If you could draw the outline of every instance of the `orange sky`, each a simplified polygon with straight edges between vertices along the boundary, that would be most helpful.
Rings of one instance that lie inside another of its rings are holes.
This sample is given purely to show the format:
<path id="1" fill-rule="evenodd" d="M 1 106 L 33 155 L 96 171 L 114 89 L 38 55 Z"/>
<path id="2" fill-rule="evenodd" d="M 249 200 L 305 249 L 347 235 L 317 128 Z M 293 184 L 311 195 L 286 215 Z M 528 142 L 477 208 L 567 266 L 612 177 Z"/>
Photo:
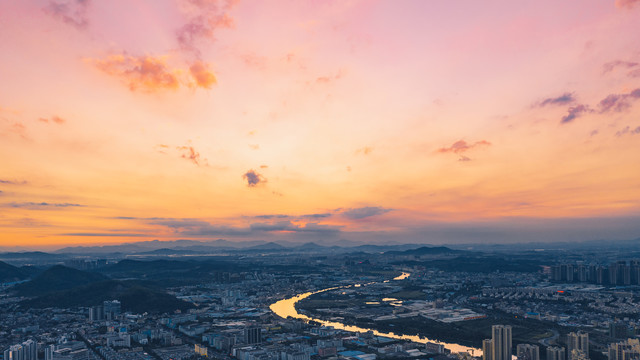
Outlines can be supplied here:
<path id="1" fill-rule="evenodd" d="M 341 241 L 449 243 L 630 239 L 640 238 L 640 42 L 640 0 L 507 1 L 297 1 L 171 0 L 155 1 L 36 0 L 0 2 L 0 217 L 0 247 L 19 248 L 179 239 L 280 240 L 333 244 Z"/>

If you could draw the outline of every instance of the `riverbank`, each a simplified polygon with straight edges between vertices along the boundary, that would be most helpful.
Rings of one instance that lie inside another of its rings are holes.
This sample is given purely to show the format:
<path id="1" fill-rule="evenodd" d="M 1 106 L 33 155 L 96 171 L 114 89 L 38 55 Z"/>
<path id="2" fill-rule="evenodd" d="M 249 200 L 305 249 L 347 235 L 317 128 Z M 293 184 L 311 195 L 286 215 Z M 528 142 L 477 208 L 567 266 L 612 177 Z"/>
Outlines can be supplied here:
<path id="1" fill-rule="evenodd" d="M 467 352 L 474 356 L 481 356 L 482 352 L 480 349 L 452 342 L 448 343 L 434 340 L 414 334 L 397 332 L 397 329 L 387 332 L 376 329 L 345 324 L 340 322 L 330 321 L 312 317 L 299 313 L 296 308 L 297 303 L 313 295 L 337 289 L 354 287 L 355 285 L 328 288 L 322 290 L 300 294 L 293 297 L 281 300 L 275 303 L 270 306 L 271 311 L 283 318 L 289 317 L 306 321 L 313 321 L 323 325 L 351 332 L 362 333 L 372 332 L 374 335 L 396 339 L 400 339 L 412 341 L 418 343 L 436 342 L 442 344 L 449 350 L 453 352 Z M 403 273 L 392 280 L 399 281 L 405 279 L 411 275 L 408 273 Z M 356 284 L 359 286 L 366 286 L 366 284 Z"/>

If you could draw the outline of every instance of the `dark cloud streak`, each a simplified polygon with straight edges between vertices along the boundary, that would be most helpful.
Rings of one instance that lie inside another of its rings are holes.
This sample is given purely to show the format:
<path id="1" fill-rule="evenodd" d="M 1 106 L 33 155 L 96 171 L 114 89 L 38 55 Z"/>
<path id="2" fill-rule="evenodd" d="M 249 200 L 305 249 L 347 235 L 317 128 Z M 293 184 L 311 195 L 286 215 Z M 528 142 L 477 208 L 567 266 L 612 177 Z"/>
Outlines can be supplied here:
<path id="1" fill-rule="evenodd" d="M 376 207 L 362 207 L 360 208 L 354 208 L 345 210 L 342 212 L 343 216 L 353 220 L 357 220 L 362 219 L 373 216 L 384 214 L 393 210 L 388 208 Z"/>
<path id="2" fill-rule="evenodd" d="M 586 113 L 592 112 L 588 106 L 582 104 L 568 108 L 568 114 L 562 117 L 561 122 L 561 124 L 564 124 L 569 123 Z"/>
<path id="3" fill-rule="evenodd" d="M 88 27 L 89 23 L 87 15 L 90 2 L 89 0 L 70 0 L 64 1 L 57 0 L 55 1 L 50 1 L 43 9 L 45 13 L 60 21 L 77 29 L 82 30 Z"/>
<path id="4" fill-rule="evenodd" d="M 565 92 L 565 93 L 557 97 L 555 97 L 547 98 L 541 101 L 537 104 L 535 104 L 539 107 L 544 107 L 550 105 L 564 105 L 569 104 L 575 101 L 575 98 L 572 93 L 568 92 Z"/>
<path id="5" fill-rule="evenodd" d="M 266 178 L 265 178 L 260 174 L 254 170 L 250 169 L 244 174 L 242 175 L 243 179 L 247 181 L 247 186 L 250 187 L 255 187 L 260 184 L 263 183 L 267 182 Z"/>
<path id="6" fill-rule="evenodd" d="M 76 207 L 85 207 L 85 205 L 72 203 L 63 203 L 31 202 L 25 202 L 21 203 L 11 202 L 13 203 L 4 204 L 3 207 L 18 208 L 22 208 L 38 210 L 43 209 L 69 208 Z"/>

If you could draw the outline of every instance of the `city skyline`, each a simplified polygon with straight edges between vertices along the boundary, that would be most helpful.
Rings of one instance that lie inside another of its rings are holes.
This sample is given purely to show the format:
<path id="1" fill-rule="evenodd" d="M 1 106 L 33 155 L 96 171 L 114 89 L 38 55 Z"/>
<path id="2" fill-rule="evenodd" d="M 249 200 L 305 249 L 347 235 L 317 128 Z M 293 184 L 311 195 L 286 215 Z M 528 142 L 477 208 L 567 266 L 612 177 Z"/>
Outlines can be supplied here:
<path id="1" fill-rule="evenodd" d="M 24 247 L 51 248 L 73 245 L 101 245 L 155 240 L 309 241 L 334 244 L 344 240 L 374 243 L 502 243 L 638 239 L 640 233 L 640 48 L 633 34 L 640 33 L 640 4 L 638 0 L 508 2 L 441 1 L 256 2 L 211 0 L 121 1 L 59 0 L 0 2 L 0 77 L 5 85 L 0 90 L 0 248 Z"/>

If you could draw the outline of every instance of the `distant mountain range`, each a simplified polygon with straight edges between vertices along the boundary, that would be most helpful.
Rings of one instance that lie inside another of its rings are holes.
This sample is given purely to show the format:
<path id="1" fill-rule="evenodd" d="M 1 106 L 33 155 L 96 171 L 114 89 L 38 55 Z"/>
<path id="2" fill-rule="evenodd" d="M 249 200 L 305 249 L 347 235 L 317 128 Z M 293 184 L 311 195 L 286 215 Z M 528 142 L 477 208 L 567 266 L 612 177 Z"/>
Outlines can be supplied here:
<path id="1" fill-rule="evenodd" d="M 255 241 L 245 242 L 235 242 L 222 239 L 210 241 L 182 240 L 168 241 L 155 240 L 121 244 L 117 245 L 67 247 L 57 250 L 52 253 L 38 252 L 16 252 L 0 254 L 0 258 L 8 261 L 21 259 L 58 260 L 62 261 L 67 258 L 81 255 L 106 256 L 129 255 L 152 256 L 193 255 L 207 255 L 264 252 L 268 253 L 277 252 L 318 252 L 341 253 L 357 252 L 380 253 L 393 250 L 400 251 L 426 246 L 422 244 L 378 245 L 359 244 L 345 241 L 343 246 L 333 245 L 322 245 L 312 242 L 304 243 Z"/>
<path id="2" fill-rule="evenodd" d="M 348 241 L 328 244 L 308 243 L 252 241 L 237 242 L 220 239 L 209 241 L 186 240 L 164 241 L 155 240 L 115 245 L 66 247 L 50 253 L 38 251 L 0 253 L 0 261 L 16 264 L 42 264 L 61 263 L 68 259 L 86 256 L 109 258 L 123 258 L 127 256 L 149 257 L 196 256 L 236 255 L 263 253 L 324 253 L 329 254 L 384 253 L 401 256 L 404 251 L 408 255 L 421 255 L 452 254 L 463 249 L 469 251 L 496 252 L 537 250 L 562 251 L 574 249 L 601 249 L 604 245 L 607 250 L 615 249 L 622 250 L 640 251 L 640 238 L 632 240 L 598 241 L 554 243 L 492 244 L 461 244 L 453 246 L 432 246 L 418 243 L 381 245 L 375 244 L 360 244 Z M 0 280 L 8 272 L 0 269 Z"/>
<path id="3" fill-rule="evenodd" d="M 384 255 L 409 256 L 414 256 L 437 255 L 449 255 L 465 253 L 468 251 L 458 250 L 454 250 L 447 247 L 442 246 L 436 247 L 427 247 L 423 246 L 416 249 L 412 249 L 401 251 L 394 250 L 385 252 Z"/>

